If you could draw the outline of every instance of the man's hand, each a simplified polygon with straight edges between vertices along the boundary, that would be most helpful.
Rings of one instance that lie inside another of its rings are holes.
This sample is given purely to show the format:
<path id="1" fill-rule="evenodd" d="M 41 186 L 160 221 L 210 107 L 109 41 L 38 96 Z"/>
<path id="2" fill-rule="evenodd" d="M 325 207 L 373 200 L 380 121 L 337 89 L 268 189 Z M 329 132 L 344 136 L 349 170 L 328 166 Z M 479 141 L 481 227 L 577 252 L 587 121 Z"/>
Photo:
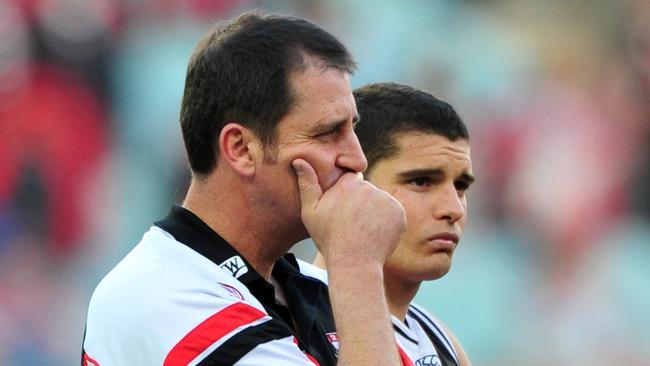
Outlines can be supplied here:
<path id="1" fill-rule="evenodd" d="M 331 188 L 323 193 L 318 183 L 318 178 L 311 165 L 301 159 L 297 159 L 292 163 L 297 175 L 302 207 L 302 220 L 317 247 L 327 261 L 340 265 L 347 264 L 352 265 L 361 261 L 383 265 L 387 256 L 394 250 L 406 225 L 406 216 L 402 205 L 389 194 L 377 188 L 369 182 L 363 180 L 361 173 L 344 173 Z"/>
<path id="2" fill-rule="evenodd" d="M 376 366 L 398 366 L 400 362 L 385 295 L 383 276 L 383 265 L 398 243 L 406 225 L 405 211 L 399 202 L 389 194 L 364 181 L 361 174 L 347 173 L 342 175 L 336 183 L 325 192 L 321 191 L 316 173 L 306 161 L 297 159 L 292 162 L 298 178 L 302 209 L 302 220 L 317 247 L 323 255 L 328 266 L 329 293 L 338 333 L 340 354 L 338 362 L 339 366 L 371 365 Z"/>

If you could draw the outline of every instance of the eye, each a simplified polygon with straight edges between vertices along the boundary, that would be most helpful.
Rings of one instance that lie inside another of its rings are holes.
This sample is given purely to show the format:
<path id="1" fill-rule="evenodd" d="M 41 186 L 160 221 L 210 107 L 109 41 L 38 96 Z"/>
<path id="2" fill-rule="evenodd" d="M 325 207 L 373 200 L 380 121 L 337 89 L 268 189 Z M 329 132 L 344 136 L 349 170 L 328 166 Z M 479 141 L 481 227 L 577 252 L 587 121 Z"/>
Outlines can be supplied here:
<path id="1" fill-rule="evenodd" d="M 331 130 L 330 130 L 323 132 L 320 133 L 315 136 L 317 138 L 321 138 L 330 136 L 334 134 L 339 130 L 337 129 L 333 129 Z"/>
<path id="2" fill-rule="evenodd" d="M 469 189 L 470 185 L 470 183 L 466 181 L 460 180 L 461 181 L 456 181 L 454 184 L 457 190 L 463 192 Z"/>
<path id="3" fill-rule="evenodd" d="M 416 177 L 418 178 L 414 178 L 408 181 L 409 184 L 412 185 L 419 187 L 426 187 L 431 185 L 431 179 L 427 177 Z"/>
<path id="4" fill-rule="evenodd" d="M 336 126 L 318 133 L 313 137 L 320 140 L 329 140 L 334 138 L 340 132 L 343 127 L 340 124 Z"/>

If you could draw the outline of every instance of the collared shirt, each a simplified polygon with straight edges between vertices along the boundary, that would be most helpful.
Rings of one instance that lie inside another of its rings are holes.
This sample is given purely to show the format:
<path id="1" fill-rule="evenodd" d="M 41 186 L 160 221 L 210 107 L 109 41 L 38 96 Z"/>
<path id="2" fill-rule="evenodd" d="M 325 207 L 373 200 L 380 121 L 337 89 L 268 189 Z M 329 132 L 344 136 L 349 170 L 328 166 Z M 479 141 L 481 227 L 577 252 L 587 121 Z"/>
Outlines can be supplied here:
<path id="1" fill-rule="evenodd" d="M 413 362 L 415 366 L 455 366 L 459 365 L 458 357 L 453 343 L 444 328 L 436 318 L 418 305 L 410 303 L 404 322 L 393 316 L 392 319 L 393 327 L 400 344 L 403 345 Z"/>
<path id="2" fill-rule="evenodd" d="M 196 216 L 186 209 L 175 206 L 168 215 L 149 230 L 138 244 L 98 285 L 90 301 L 84 344 L 82 365 L 258 365 L 312 365 L 333 366 L 336 362 L 337 352 L 328 333 L 335 332 L 327 289 L 321 282 L 300 274 L 294 256 L 288 255 L 275 264 L 272 275 L 286 296 L 286 307 L 277 302 L 274 287 L 260 276 L 242 255 Z"/>

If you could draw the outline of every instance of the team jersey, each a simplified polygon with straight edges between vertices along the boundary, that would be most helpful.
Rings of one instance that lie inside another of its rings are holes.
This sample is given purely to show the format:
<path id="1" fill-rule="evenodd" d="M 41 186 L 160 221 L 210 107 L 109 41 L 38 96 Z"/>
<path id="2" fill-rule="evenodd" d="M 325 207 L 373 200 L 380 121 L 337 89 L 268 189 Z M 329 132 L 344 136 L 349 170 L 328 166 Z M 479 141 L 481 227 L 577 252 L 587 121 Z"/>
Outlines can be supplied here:
<path id="1" fill-rule="evenodd" d="M 237 251 L 192 213 L 180 207 L 174 207 L 166 218 L 154 224 L 130 253 L 107 274 L 94 291 L 89 304 L 81 363 L 85 366 L 138 365 L 238 365 L 334 366 L 336 362 L 337 352 L 333 339 L 334 325 L 326 286 L 321 282 L 300 274 L 295 258 L 290 255 L 280 259 L 274 266 L 272 277 L 282 290 L 285 306 L 277 302 L 273 285 L 263 279 Z"/>
<path id="2" fill-rule="evenodd" d="M 447 332 L 437 319 L 421 307 L 411 302 L 408 309 L 404 323 L 394 316 L 391 318 L 397 341 L 415 366 L 459 366 L 459 361 L 455 348 Z M 327 283 L 327 274 L 325 270 L 303 261 L 298 260 L 301 272 L 307 276 L 315 278 Z"/>

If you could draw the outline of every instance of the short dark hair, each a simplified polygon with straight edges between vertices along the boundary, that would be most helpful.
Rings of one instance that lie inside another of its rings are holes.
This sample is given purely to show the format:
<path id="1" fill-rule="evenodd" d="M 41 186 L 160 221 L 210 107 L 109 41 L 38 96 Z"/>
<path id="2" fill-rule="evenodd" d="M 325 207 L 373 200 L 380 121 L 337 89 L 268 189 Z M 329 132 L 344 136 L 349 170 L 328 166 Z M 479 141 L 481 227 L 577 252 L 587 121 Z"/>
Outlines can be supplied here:
<path id="1" fill-rule="evenodd" d="M 463 121 L 451 105 L 437 98 L 426 92 L 404 85 L 393 83 L 377 83 L 366 85 L 353 91 L 360 119 L 355 130 L 365 155 L 368 162 L 368 172 L 372 169 L 373 165 L 380 160 L 392 157 L 400 152 L 395 139 L 401 134 L 411 132 L 419 132 L 440 135 L 452 141 L 460 139 L 469 139 L 469 133 Z"/>
<path id="2" fill-rule="evenodd" d="M 181 127 L 191 169 L 195 173 L 208 174 L 215 168 L 218 151 L 217 143 L 220 131 L 228 122 L 237 122 L 253 130 L 265 147 L 272 145 L 275 139 L 275 129 L 278 122 L 290 111 L 295 99 L 289 80 L 290 73 L 301 71 L 308 66 L 305 61 L 306 57 L 314 57 L 325 67 L 332 67 L 352 74 L 356 65 L 349 51 L 333 36 L 312 22 L 294 17 L 256 12 L 247 12 L 236 18 L 215 27 L 205 35 L 194 50 L 188 65 L 180 117 Z"/>

